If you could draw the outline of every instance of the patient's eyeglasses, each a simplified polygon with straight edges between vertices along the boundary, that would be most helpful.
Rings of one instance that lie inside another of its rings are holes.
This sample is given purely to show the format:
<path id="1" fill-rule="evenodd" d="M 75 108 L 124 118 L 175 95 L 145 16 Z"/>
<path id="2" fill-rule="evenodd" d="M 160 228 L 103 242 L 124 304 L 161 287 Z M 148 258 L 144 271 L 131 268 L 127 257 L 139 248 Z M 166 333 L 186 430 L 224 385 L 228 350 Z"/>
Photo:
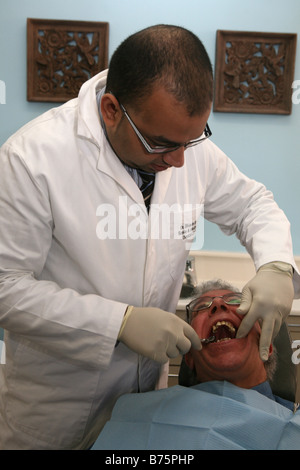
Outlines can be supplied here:
<path id="1" fill-rule="evenodd" d="M 222 296 L 213 296 L 215 297 L 207 296 L 202 296 L 196 299 L 195 299 L 186 306 L 187 317 L 189 324 L 193 317 L 198 313 L 209 308 L 212 304 L 215 298 L 221 298 L 226 304 L 234 306 L 239 306 L 241 303 L 242 293 L 229 293 Z"/>

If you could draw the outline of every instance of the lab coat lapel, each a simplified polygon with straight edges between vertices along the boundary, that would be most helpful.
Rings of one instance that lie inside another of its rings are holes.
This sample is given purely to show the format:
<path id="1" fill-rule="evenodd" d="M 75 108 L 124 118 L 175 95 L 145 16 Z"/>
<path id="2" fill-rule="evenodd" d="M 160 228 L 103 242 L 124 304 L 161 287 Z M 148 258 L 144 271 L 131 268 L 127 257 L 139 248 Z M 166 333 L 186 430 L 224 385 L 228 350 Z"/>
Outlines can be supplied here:
<path id="1" fill-rule="evenodd" d="M 121 162 L 111 148 L 104 134 L 101 123 L 97 102 L 95 98 L 97 91 L 101 90 L 105 85 L 106 81 L 107 71 L 104 71 L 89 80 L 89 86 L 85 84 L 82 87 L 79 94 L 79 104 L 77 130 L 78 136 L 91 141 L 99 148 L 99 155 L 97 163 L 97 170 L 102 172 L 114 179 L 129 195 L 135 201 L 140 204 L 144 203 L 141 192 L 132 178 L 128 173 Z"/>
<path id="2" fill-rule="evenodd" d="M 103 71 L 85 83 L 83 85 L 80 90 L 78 98 L 79 105 L 78 106 L 78 111 L 77 134 L 92 141 L 98 146 L 102 131 L 100 117 L 95 94 L 105 86 L 107 71 Z"/>
<path id="3" fill-rule="evenodd" d="M 169 186 L 170 181 L 172 174 L 172 172 L 175 170 L 172 168 L 167 169 L 167 170 L 160 172 L 157 173 L 155 179 L 154 191 L 152 195 L 151 202 L 151 204 L 163 204 L 165 200 L 166 193 Z"/>
<path id="4" fill-rule="evenodd" d="M 123 164 L 116 155 L 111 148 L 103 132 L 101 146 L 101 150 L 97 164 L 97 170 L 104 173 L 116 181 L 128 194 L 136 203 L 140 204 L 144 204 L 144 202 L 142 194 L 134 180 L 126 170 Z"/>
<path id="5" fill-rule="evenodd" d="M 97 169 L 114 179 L 118 184 L 124 188 L 131 198 L 135 200 L 139 205 L 144 203 L 142 194 L 132 177 L 129 174 L 124 167 L 122 163 L 112 150 L 104 135 L 103 136 L 102 143 L 101 147 L 102 147 L 101 153 L 97 165 Z M 172 167 L 162 172 L 156 174 L 154 189 L 151 200 L 151 204 L 164 204 L 166 194 L 172 174 L 174 170 Z"/>

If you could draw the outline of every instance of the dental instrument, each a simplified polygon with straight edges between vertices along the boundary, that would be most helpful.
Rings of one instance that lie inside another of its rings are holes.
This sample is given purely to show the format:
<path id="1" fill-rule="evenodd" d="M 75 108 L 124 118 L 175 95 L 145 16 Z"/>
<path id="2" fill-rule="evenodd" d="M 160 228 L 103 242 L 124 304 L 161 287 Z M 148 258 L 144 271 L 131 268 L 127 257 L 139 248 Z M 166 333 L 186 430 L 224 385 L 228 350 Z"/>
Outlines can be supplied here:
<path id="1" fill-rule="evenodd" d="M 206 344 L 216 341 L 214 340 L 216 339 L 214 335 L 213 335 L 208 338 L 206 338 L 200 339 L 201 343 Z"/>

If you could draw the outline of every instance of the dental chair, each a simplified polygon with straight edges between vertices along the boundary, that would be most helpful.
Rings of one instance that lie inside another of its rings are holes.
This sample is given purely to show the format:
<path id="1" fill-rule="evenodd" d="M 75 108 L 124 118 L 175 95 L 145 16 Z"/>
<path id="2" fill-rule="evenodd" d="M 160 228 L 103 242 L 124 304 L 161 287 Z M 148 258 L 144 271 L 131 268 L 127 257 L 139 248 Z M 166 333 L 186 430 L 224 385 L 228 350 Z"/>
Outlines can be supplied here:
<path id="1" fill-rule="evenodd" d="M 273 394 L 279 397 L 290 401 L 295 402 L 297 384 L 296 373 L 296 365 L 291 361 L 293 351 L 291 345 L 291 340 L 286 323 L 283 323 L 279 332 L 273 343 L 276 348 L 278 357 L 277 362 L 277 367 L 272 381 L 270 384 Z M 197 384 L 195 371 L 190 369 L 186 364 L 183 357 L 179 373 L 179 385 L 190 387 Z"/>

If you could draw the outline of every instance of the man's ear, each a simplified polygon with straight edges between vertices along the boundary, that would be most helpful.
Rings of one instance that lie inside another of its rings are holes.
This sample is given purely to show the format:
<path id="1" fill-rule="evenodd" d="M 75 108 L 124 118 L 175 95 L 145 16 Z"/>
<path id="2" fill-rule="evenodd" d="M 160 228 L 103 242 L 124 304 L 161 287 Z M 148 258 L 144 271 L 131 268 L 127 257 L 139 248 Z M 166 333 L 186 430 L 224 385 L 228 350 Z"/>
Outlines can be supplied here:
<path id="1" fill-rule="evenodd" d="M 194 362 L 191 352 L 187 352 L 189 353 L 185 354 L 185 361 L 188 367 L 192 370 L 194 369 Z"/>
<path id="2" fill-rule="evenodd" d="M 101 102 L 101 112 L 106 128 L 113 128 L 118 125 L 123 115 L 123 114 L 117 99 L 113 95 L 109 93 L 105 93 L 102 97 Z"/>

